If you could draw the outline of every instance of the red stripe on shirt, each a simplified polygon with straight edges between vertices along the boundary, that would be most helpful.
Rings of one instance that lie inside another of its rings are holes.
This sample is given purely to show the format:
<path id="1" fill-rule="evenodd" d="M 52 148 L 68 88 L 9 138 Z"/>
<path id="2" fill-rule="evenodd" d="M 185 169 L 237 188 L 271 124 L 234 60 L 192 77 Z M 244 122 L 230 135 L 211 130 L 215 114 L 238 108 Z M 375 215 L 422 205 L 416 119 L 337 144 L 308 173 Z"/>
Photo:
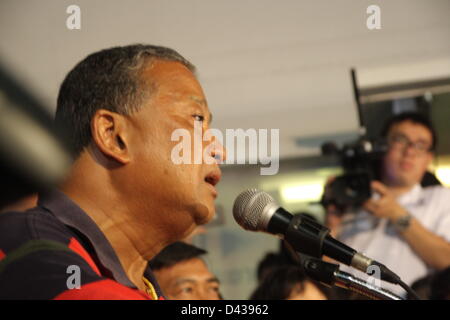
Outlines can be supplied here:
<path id="1" fill-rule="evenodd" d="M 94 262 L 91 257 L 87 252 L 76 239 L 72 237 L 68 246 L 70 249 L 74 251 L 82 257 L 91 267 L 98 275 L 102 275 L 101 274 L 98 268 Z"/>
<path id="2" fill-rule="evenodd" d="M 5 256 L 6 258 L 6 255 L 0 248 L 0 262 Z"/>
<path id="3" fill-rule="evenodd" d="M 84 285 L 82 285 L 80 289 L 69 289 L 56 296 L 53 300 L 150 300 L 150 297 L 140 291 L 129 288 L 109 279 L 101 280 Z"/>

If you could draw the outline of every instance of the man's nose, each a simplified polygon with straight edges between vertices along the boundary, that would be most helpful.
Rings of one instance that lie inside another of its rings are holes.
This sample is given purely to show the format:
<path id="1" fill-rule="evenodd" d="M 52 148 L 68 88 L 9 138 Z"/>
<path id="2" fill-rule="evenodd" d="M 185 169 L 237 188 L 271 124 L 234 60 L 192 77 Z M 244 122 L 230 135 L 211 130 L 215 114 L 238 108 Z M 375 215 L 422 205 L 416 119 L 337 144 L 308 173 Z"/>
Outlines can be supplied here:
<path id="1" fill-rule="evenodd" d="M 415 147 L 413 143 L 409 143 L 409 144 L 405 146 L 404 151 L 403 151 L 405 156 L 416 156 L 418 154 L 418 150 Z"/>
<path id="2" fill-rule="evenodd" d="M 211 152 L 211 156 L 215 159 L 218 164 L 219 164 L 223 163 L 226 159 L 226 150 L 225 148 L 219 140 L 215 137 L 213 137 L 213 147 Z"/>

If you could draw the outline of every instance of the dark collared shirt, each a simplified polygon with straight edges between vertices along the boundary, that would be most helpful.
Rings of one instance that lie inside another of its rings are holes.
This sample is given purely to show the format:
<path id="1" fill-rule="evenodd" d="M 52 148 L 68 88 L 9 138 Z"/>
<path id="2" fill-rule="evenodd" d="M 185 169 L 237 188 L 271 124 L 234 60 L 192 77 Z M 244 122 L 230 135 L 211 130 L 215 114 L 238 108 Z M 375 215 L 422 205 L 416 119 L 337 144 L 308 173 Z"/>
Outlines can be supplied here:
<path id="1" fill-rule="evenodd" d="M 38 206 L 25 212 L 8 212 L 0 215 L 0 299 L 154 299 L 163 298 L 155 279 L 148 267 L 144 275 L 147 288 L 147 293 L 138 290 L 128 278 L 112 246 L 92 219 L 66 195 L 58 191 L 52 191 L 39 196 Z"/>

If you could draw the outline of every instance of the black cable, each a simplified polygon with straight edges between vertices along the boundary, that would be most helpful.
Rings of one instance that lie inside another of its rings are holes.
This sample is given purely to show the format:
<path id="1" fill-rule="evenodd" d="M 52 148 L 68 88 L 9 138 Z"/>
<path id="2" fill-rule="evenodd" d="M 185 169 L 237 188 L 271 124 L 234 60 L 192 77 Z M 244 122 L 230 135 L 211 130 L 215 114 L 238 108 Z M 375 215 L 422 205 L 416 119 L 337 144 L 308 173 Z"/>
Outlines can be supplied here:
<path id="1" fill-rule="evenodd" d="M 405 283 L 401 280 L 399 280 L 398 283 L 398 285 L 402 287 L 409 295 L 411 297 L 415 300 L 421 300 L 421 299 L 414 290 L 413 290 Z"/>
<path id="2" fill-rule="evenodd" d="M 391 270 L 384 265 L 374 260 L 373 265 L 376 265 L 380 267 L 383 275 L 382 280 L 385 280 L 389 282 L 397 284 L 403 288 L 410 296 L 416 300 L 421 300 L 419 296 L 405 283 L 402 281 L 400 277 Z"/>

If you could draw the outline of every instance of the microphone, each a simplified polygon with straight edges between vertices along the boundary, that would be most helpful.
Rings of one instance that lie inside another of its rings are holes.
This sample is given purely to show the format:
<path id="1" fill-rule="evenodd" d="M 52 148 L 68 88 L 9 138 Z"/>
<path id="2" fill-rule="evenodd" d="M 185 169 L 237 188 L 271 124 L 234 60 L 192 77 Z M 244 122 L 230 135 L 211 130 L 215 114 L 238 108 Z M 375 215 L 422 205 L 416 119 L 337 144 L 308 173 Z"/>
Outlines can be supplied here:
<path id="1" fill-rule="evenodd" d="M 353 276 L 353 275 L 339 270 L 339 266 L 336 264 L 329 263 L 313 258 L 308 258 L 303 260 L 301 265 L 303 270 L 307 276 L 327 286 L 335 286 L 349 290 L 368 297 L 375 300 L 403 300 L 402 298 L 389 291 L 368 283 L 363 280 Z"/>
<path id="2" fill-rule="evenodd" d="M 321 258 L 324 255 L 368 274 L 373 274 L 378 266 L 381 279 L 398 285 L 401 281 L 399 277 L 382 264 L 368 257 L 339 241 L 329 235 L 329 229 L 311 219 L 300 214 L 294 216 L 278 205 L 275 201 L 268 193 L 255 189 L 250 189 L 243 192 L 236 198 L 233 208 L 233 215 L 236 221 L 243 229 L 251 231 L 260 231 L 276 235 L 285 240 L 298 252 L 317 258 Z"/>

